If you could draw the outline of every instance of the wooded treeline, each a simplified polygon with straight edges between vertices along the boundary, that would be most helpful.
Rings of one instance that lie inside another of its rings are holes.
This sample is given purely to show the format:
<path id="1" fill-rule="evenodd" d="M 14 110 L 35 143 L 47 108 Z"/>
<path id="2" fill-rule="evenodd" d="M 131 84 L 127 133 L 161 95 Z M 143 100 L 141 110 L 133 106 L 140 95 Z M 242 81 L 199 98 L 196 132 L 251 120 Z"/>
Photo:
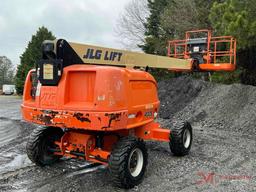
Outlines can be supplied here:
<path id="1" fill-rule="evenodd" d="M 174 39 L 184 39 L 184 33 L 189 30 L 200 29 L 209 29 L 213 30 L 213 36 L 219 36 L 230 35 L 235 37 L 237 40 L 237 61 L 238 67 L 236 71 L 227 73 L 228 72 L 215 72 L 212 77 L 213 81 L 228 83 L 239 82 L 246 84 L 256 85 L 256 13 L 256 0 L 190 0 L 143 0 L 147 2 L 148 15 L 140 15 L 140 18 L 144 18 L 144 23 L 143 27 L 145 32 L 143 41 L 138 42 L 138 47 L 142 48 L 143 51 L 147 53 L 162 55 L 166 55 L 167 50 L 166 49 L 167 41 Z M 156 76 L 164 76 L 161 70 L 156 72 Z M 129 6 L 133 5 L 139 0 L 132 0 Z M 123 16 L 129 17 L 126 10 Z M 132 34 L 129 38 L 133 39 Z"/>
<path id="2" fill-rule="evenodd" d="M 146 53 L 162 55 L 166 55 L 167 51 L 167 41 L 175 39 L 184 39 L 184 33 L 189 30 L 198 29 L 212 29 L 214 36 L 218 36 L 229 35 L 234 36 L 237 40 L 237 61 L 238 67 L 236 71 L 232 72 L 214 72 L 211 79 L 216 82 L 229 83 L 240 82 L 246 84 L 256 85 L 256 5 L 256 0 L 164 0 L 131 0 L 126 7 L 117 24 L 116 31 L 121 43 L 128 49 L 133 49 L 140 48 Z M 24 52 L 20 57 L 21 61 L 17 68 L 17 72 L 15 78 L 15 82 L 18 93 L 22 93 L 25 79 L 27 74 L 30 69 L 35 67 L 36 62 L 41 58 L 41 45 L 44 39 L 55 39 L 54 35 L 45 27 L 40 27 L 35 35 L 33 35 Z M 151 70 L 152 74 L 158 79 L 163 78 L 167 78 L 175 75 L 165 70 Z"/>

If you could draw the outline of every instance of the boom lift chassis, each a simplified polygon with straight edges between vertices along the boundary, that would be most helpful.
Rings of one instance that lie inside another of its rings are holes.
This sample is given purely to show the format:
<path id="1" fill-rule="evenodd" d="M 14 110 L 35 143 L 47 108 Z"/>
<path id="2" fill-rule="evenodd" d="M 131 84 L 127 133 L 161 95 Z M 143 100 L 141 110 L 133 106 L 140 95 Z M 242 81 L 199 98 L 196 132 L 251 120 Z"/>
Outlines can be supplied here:
<path id="1" fill-rule="evenodd" d="M 27 144 L 27 155 L 35 163 L 40 166 L 50 165 L 62 157 L 75 158 L 105 165 L 109 167 L 115 185 L 124 188 L 131 188 L 141 183 L 147 166 L 148 156 L 144 140 L 151 140 L 165 142 L 169 142 L 170 149 L 174 155 L 183 156 L 189 153 L 193 139 L 191 126 L 189 122 L 177 122 L 168 128 L 163 128 L 154 120 L 157 118 L 160 104 L 157 93 L 157 84 L 154 78 L 148 73 L 144 71 L 132 69 L 134 67 L 143 67 L 162 68 L 174 71 L 206 71 L 225 70 L 230 71 L 235 69 L 235 40 L 231 37 L 220 38 L 225 43 L 229 43 L 229 49 L 218 51 L 219 38 L 212 38 L 210 31 L 198 31 L 199 34 L 207 32 L 207 37 L 201 37 L 191 38 L 190 34 L 196 32 L 187 32 L 185 40 L 169 42 L 168 57 L 144 54 L 80 44 L 70 43 L 64 40 L 48 41 L 43 42 L 43 57 L 35 69 L 31 70 L 27 76 L 25 84 L 23 102 L 21 106 L 24 120 L 41 125 L 33 131 Z M 226 63 L 227 59 L 217 60 L 219 56 L 223 57 L 230 56 L 230 62 Z M 222 44 L 221 49 L 228 48 Z M 210 47 L 213 42 L 214 50 Z"/>

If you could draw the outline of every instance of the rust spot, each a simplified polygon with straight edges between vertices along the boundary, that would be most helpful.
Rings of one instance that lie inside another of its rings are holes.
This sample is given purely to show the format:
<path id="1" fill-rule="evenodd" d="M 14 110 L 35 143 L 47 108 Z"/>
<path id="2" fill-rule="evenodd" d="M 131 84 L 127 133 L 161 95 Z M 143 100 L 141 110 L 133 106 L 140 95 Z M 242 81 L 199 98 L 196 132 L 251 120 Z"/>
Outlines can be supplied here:
<path id="1" fill-rule="evenodd" d="M 51 122 L 51 121 L 53 118 L 53 117 L 46 115 L 42 114 L 38 116 L 37 115 L 37 120 L 38 120 L 45 123 L 47 125 L 53 124 Z"/>
<path id="2" fill-rule="evenodd" d="M 113 113 L 109 114 L 107 113 L 104 115 L 109 117 L 109 122 L 107 128 L 106 126 L 104 127 L 101 128 L 104 129 L 111 127 L 111 124 L 113 120 L 118 121 L 120 121 L 120 118 L 122 114 L 120 113 Z"/>
<path id="3" fill-rule="evenodd" d="M 54 117 L 60 112 L 49 110 L 41 110 L 41 112 L 45 114 L 52 115 Z"/>
<path id="4" fill-rule="evenodd" d="M 87 122 L 91 123 L 91 120 L 87 117 L 83 117 L 83 114 L 81 113 L 74 113 L 73 117 L 77 118 L 79 121 L 83 122 Z M 88 114 L 88 116 L 89 116 L 89 115 Z"/>
<path id="5" fill-rule="evenodd" d="M 54 118 L 55 118 L 56 115 L 60 113 L 55 111 L 49 110 L 41 110 L 41 111 L 43 114 L 38 115 L 36 119 L 46 124 L 47 125 L 54 124 L 50 121 Z"/>

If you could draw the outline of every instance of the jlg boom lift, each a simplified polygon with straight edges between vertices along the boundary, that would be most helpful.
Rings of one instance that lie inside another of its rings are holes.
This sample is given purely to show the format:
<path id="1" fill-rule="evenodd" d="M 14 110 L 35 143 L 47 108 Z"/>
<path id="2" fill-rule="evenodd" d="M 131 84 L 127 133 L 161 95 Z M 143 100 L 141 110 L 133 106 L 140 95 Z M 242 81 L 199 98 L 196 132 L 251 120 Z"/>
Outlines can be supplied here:
<path id="1" fill-rule="evenodd" d="M 146 146 L 143 140 L 149 140 L 169 142 L 170 148 L 174 155 L 180 156 L 185 155 L 190 151 L 192 140 L 192 126 L 187 122 L 176 123 L 171 128 L 163 128 L 154 120 L 158 117 L 159 103 L 156 81 L 152 76 L 140 68 L 162 68 L 173 71 L 231 71 L 235 69 L 236 41 L 231 37 L 211 37 L 211 32 L 207 30 L 186 32 L 186 40 L 169 41 L 168 57 L 159 56 L 80 44 L 68 42 L 62 39 L 51 41 L 44 41 L 43 46 L 42 59 L 38 63 L 37 67 L 28 73 L 25 84 L 22 108 L 23 119 L 41 125 L 33 131 L 27 144 L 27 153 L 29 158 L 39 166 L 50 165 L 62 157 L 70 157 L 103 164 L 109 166 L 114 184 L 124 188 L 131 188 L 139 184 L 142 180 L 146 169 L 148 158 Z M 141 70 L 132 69 L 135 67 Z"/>

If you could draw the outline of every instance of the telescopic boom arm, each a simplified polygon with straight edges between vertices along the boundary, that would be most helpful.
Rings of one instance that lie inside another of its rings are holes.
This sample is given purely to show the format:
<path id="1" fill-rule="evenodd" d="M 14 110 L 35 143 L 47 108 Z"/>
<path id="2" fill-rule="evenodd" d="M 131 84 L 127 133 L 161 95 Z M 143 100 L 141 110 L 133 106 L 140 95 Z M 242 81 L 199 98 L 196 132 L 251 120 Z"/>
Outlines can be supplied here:
<path id="1" fill-rule="evenodd" d="M 91 64 L 98 65 L 119 66 L 131 68 L 138 67 L 160 68 L 175 71 L 188 71 L 192 72 L 205 71 L 233 71 L 236 67 L 236 41 L 232 36 L 212 37 L 211 30 L 199 30 L 195 31 L 188 31 L 184 40 L 176 40 L 168 42 L 168 51 L 167 56 L 160 56 L 115 49 L 83 44 L 68 42 L 66 40 L 60 39 L 52 41 L 45 41 L 43 44 L 43 58 L 44 62 L 48 60 L 54 60 L 61 64 L 61 68 L 71 65 L 78 64 Z"/>
<path id="2" fill-rule="evenodd" d="M 74 64 L 85 64 L 108 65 L 112 66 L 135 67 L 141 67 L 160 68 L 172 70 L 185 71 L 190 71 L 192 68 L 192 59 L 181 59 L 164 56 L 160 56 L 148 54 L 134 52 L 116 49 L 102 47 L 90 45 L 68 42 L 62 39 L 58 40 L 52 41 L 45 41 L 43 44 L 43 51 L 44 59 L 63 59 L 63 67 Z"/>

